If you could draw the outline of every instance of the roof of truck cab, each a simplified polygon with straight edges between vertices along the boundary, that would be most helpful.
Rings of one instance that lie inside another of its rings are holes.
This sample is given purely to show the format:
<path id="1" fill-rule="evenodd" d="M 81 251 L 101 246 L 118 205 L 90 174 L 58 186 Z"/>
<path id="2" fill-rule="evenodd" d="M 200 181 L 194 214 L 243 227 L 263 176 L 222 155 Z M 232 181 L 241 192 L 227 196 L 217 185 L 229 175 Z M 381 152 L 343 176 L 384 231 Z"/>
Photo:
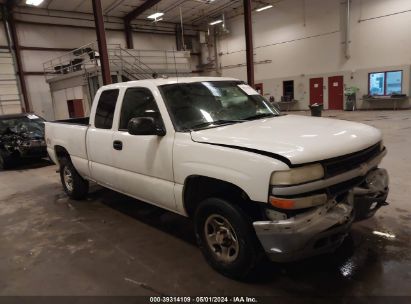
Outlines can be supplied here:
<path id="1" fill-rule="evenodd" d="M 102 87 L 105 89 L 110 89 L 122 87 L 130 87 L 147 84 L 153 84 L 157 86 L 180 83 L 206 82 L 207 81 L 242 81 L 234 78 L 224 77 L 173 77 L 171 78 L 166 78 L 148 79 L 131 81 L 112 84 Z"/>

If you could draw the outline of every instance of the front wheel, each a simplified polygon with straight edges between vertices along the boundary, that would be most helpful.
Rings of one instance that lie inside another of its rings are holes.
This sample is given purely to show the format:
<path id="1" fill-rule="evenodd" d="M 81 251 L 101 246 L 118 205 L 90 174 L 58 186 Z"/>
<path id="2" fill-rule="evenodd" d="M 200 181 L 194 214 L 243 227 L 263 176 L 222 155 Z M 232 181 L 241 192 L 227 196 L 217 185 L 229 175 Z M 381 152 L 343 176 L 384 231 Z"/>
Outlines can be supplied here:
<path id="1" fill-rule="evenodd" d="M 88 181 L 82 178 L 78 173 L 72 164 L 69 160 L 62 160 L 60 168 L 60 175 L 62 184 L 65 191 L 69 197 L 75 200 L 79 200 L 83 199 L 87 196 L 89 187 Z"/>
<path id="2" fill-rule="evenodd" d="M 226 276 L 238 279 L 245 279 L 254 271 L 259 264 L 263 256 L 262 250 L 259 244 L 250 220 L 240 207 L 218 198 L 210 198 L 203 201 L 196 210 L 194 221 L 195 221 L 196 238 L 200 248 L 208 263 L 215 269 Z"/>

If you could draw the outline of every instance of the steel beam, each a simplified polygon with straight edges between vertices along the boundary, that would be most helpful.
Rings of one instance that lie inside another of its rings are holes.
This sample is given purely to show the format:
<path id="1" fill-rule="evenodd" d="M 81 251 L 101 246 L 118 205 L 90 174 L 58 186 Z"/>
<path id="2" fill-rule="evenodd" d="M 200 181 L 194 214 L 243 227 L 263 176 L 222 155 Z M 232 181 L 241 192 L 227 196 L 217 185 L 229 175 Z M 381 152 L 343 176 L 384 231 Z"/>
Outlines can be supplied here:
<path id="1" fill-rule="evenodd" d="M 111 78 L 108 55 L 106 38 L 104 25 L 104 21 L 102 11 L 101 0 L 92 0 L 95 25 L 99 52 L 101 67 L 103 83 L 105 85 L 112 83 Z"/>
<path id="2" fill-rule="evenodd" d="M 253 44 L 252 21 L 252 13 L 251 0 L 244 0 L 244 21 L 245 29 L 246 51 L 247 73 L 247 81 L 250 86 L 254 87 L 255 82 L 254 79 L 254 63 Z"/>
<path id="3" fill-rule="evenodd" d="M 132 32 L 131 21 L 161 1 L 162 0 L 147 0 L 147 1 L 129 13 L 124 17 L 124 29 L 126 38 L 126 42 L 127 48 L 131 49 L 135 47 L 134 46 L 132 35 Z"/>
<path id="4" fill-rule="evenodd" d="M 124 21 L 124 27 L 126 39 L 126 45 L 128 49 L 133 49 L 134 47 L 132 31 L 132 28 L 130 22 Z"/>
<path id="5" fill-rule="evenodd" d="M 27 88 L 25 79 L 23 65 L 21 57 L 21 48 L 19 44 L 18 36 L 16 27 L 16 23 L 14 19 L 13 13 L 12 11 L 13 7 L 11 4 L 8 8 L 7 17 L 7 22 L 9 26 L 10 33 L 16 61 L 17 69 L 17 74 L 19 78 L 21 92 L 24 104 L 23 112 L 31 112 L 30 104 L 28 98 Z"/>
<path id="6" fill-rule="evenodd" d="M 125 16 L 124 19 L 125 22 L 129 23 L 143 13 L 157 4 L 162 0 L 146 0 L 143 4 L 136 8 Z"/>

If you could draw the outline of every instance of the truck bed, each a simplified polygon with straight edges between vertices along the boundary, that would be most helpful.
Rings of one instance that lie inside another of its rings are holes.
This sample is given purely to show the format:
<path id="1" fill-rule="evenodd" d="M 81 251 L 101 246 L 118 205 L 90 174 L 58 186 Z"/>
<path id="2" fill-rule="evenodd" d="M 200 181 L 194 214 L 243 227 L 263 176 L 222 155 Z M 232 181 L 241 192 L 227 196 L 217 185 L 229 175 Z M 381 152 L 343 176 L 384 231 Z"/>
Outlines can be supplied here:
<path id="1" fill-rule="evenodd" d="M 54 151 L 56 147 L 62 147 L 69 153 L 73 163 L 82 162 L 87 162 L 86 135 L 89 127 L 88 118 L 83 118 L 79 119 L 70 119 L 51 122 L 45 122 L 45 136 L 48 148 L 49 154 L 54 156 Z M 53 161 L 57 162 L 54 158 Z"/>

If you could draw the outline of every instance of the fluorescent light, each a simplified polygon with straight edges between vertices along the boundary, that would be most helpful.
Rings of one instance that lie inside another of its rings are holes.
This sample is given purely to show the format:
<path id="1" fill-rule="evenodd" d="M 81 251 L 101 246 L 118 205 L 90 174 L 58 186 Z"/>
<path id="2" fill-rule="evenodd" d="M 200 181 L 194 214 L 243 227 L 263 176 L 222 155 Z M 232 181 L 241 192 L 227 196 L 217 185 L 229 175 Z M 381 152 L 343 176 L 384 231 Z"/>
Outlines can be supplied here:
<path id="1" fill-rule="evenodd" d="M 208 24 L 212 25 L 215 25 L 223 22 L 221 19 L 219 20 L 214 21 Z"/>
<path id="2" fill-rule="evenodd" d="M 148 16 L 147 18 L 149 19 L 153 19 L 155 20 L 160 17 L 164 15 L 165 14 L 161 12 L 157 12 L 153 14 Z"/>
<path id="3" fill-rule="evenodd" d="M 258 12 L 260 12 L 264 10 L 269 9 L 273 7 L 273 5 L 269 5 L 261 7 L 255 10 Z"/>
<path id="4" fill-rule="evenodd" d="M 26 4 L 29 5 L 38 6 L 45 0 L 26 0 Z"/>

